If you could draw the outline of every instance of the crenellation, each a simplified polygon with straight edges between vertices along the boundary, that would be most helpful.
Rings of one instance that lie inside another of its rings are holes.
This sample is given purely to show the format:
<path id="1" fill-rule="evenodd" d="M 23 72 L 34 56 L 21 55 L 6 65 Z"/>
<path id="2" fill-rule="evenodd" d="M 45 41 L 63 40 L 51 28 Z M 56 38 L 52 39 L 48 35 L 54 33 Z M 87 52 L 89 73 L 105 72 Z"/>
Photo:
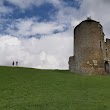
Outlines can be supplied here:
<path id="1" fill-rule="evenodd" d="M 110 46 L 110 39 L 106 38 L 106 40 L 105 44 L 108 46 Z"/>

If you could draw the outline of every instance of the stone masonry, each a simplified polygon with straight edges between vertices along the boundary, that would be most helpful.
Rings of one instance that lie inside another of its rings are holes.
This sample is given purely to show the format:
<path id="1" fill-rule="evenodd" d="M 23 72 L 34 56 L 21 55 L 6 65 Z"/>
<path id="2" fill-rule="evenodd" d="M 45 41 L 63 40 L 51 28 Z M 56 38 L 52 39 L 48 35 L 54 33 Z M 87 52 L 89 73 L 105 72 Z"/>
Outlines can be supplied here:
<path id="1" fill-rule="evenodd" d="M 110 43 L 110 39 L 106 39 L 106 42 L 104 42 L 104 36 L 103 29 L 102 25 L 98 22 L 91 19 L 89 19 L 82 21 L 80 24 L 75 27 L 74 32 L 74 56 L 71 56 L 69 59 L 69 70 L 72 72 L 80 73 L 97 74 L 106 74 L 110 73 Z"/>

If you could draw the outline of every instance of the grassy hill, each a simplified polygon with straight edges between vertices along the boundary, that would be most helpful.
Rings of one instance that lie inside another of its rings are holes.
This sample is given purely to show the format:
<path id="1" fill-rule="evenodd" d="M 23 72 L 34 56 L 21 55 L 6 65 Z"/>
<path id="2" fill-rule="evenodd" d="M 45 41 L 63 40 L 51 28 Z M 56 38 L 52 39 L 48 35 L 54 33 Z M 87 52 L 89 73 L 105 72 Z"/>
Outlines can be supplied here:
<path id="1" fill-rule="evenodd" d="M 27 68 L 6 67 L 0 67 L 0 110 L 110 110 L 110 76 L 94 76 L 78 75 L 71 73 L 68 71 L 48 70 L 27 69 Z"/>

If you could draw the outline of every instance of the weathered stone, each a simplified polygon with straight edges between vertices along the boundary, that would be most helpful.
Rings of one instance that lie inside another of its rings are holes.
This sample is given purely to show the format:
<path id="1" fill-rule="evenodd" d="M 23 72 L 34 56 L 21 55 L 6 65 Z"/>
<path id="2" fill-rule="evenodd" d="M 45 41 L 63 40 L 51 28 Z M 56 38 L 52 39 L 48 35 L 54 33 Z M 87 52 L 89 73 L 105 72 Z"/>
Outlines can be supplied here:
<path id="1" fill-rule="evenodd" d="M 72 72 L 80 73 L 97 74 L 102 74 L 109 73 L 110 71 L 109 67 L 110 57 L 110 39 L 106 39 L 106 42 L 104 42 L 104 36 L 103 29 L 102 25 L 98 22 L 90 19 L 86 19 L 88 20 L 83 21 L 78 25 L 75 27 L 74 32 L 74 56 L 71 56 L 69 59 L 69 70 Z M 108 65 L 107 63 L 108 61 Z"/>

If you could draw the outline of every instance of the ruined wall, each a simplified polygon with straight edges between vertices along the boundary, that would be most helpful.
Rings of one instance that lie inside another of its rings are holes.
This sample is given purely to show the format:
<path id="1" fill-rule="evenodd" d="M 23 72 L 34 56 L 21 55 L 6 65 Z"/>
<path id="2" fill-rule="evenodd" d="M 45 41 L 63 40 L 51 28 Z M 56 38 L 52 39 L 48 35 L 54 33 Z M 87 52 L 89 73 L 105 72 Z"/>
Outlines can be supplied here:
<path id="1" fill-rule="evenodd" d="M 104 47 L 104 52 L 103 50 L 104 56 L 104 62 L 105 72 L 106 74 L 110 74 L 110 39 L 106 39 L 106 41 Z"/>
<path id="2" fill-rule="evenodd" d="M 104 60 L 110 62 L 110 39 L 106 39 L 104 52 Z"/>
<path id="3" fill-rule="evenodd" d="M 75 64 L 74 61 L 74 56 L 70 56 L 69 59 L 69 63 L 68 61 L 70 73 L 71 72 L 75 70 L 72 68 L 76 67 L 73 65 Z"/>
<path id="4" fill-rule="evenodd" d="M 74 59 L 72 59 L 74 64 L 70 63 L 72 64 L 71 69 L 72 67 L 71 71 L 75 72 L 84 73 L 103 73 L 104 71 L 104 57 L 103 53 L 104 47 L 104 35 L 102 27 L 100 23 L 96 21 L 92 20 L 86 20 L 84 21 L 83 21 L 78 25 L 75 27 L 74 32 Z"/>

